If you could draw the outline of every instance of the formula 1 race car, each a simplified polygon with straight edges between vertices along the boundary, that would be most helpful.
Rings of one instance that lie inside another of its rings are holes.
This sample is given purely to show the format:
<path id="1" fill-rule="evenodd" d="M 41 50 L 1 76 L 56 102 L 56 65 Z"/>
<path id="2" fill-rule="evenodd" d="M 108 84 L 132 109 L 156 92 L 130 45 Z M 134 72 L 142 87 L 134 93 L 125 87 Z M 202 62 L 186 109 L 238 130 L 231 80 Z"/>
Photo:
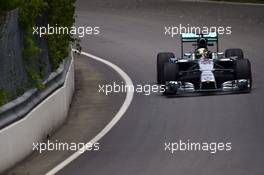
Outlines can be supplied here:
<path id="1" fill-rule="evenodd" d="M 181 35 L 181 58 L 175 58 L 174 53 L 159 53 L 157 57 L 157 83 L 165 85 L 165 95 L 169 95 L 173 94 L 176 95 L 187 93 L 200 92 L 250 92 L 252 87 L 252 78 L 250 61 L 244 57 L 243 51 L 240 49 L 227 49 L 224 53 L 219 52 L 218 41 L 218 37 L 217 33 L 199 34 L 186 33 Z M 191 43 L 195 47 L 194 52 L 183 53 L 183 43 Z M 208 49 L 209 46 L 216 46 L 216 51 L 214 52 Z"/>

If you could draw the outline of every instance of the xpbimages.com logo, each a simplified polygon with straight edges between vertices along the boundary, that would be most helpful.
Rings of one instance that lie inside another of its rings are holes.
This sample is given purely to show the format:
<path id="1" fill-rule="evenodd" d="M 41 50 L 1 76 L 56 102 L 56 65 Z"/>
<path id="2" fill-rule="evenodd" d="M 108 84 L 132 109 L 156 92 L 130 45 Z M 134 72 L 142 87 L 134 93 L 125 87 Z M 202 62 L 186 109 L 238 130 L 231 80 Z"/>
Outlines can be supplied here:
<path id="1" fill-rule="evenodd" d="M 33 35 L 37 35 L 40 37 L 42 37 L 46 35 L 63 35 L 65 34 L 76 35 L 81 38 L 86 36 L 87 35 L 99 35 L 100 33 L 100 27 L 96 26 L 95 27 L 89 26 L 84 27 L 84 26 L 77 27 L 73 26 L 69 28 L 70 27 L 57 26 L 57 23 L 55 26 L 51 26 L 49 23 L 47 26 L 37 27 L 33 27 Z"/>
<path id="2" fill-rule="evenodd" d="M 103 94 L 108 95 L 112 93 L 125 93 L 130 92 L 137 93 L 141 93 L 147 96 L 156 93 L 161 93 L 165 92 L 165 85 L 154 85 L 148 84 L 140 85 L 142 84 L 132 85 L 128 85 L 123 82 L 119 83 L 114 82 L 111 84 L 99 84 L 98 87 L 98 92 Z"/>
<path id="3" fill-rule="evenodd" d="M 72 151 L 76 152 L 77 151 L 80 153 L 82 153 L 86 151 L 99 151 L 100 147 L 100 144 L 98 143 L 76 143 L 72 142 L 70 143 L 64 142 L 60 142 L 57 140 L 56 140 L 53 142 L 49 140 L 46 142 L 37 142 L 32 144 L 33 151 L 36 151 L 40 153 L 40 154 L 44 152 L 45 151 Z"/>
<path id="4" fill-rule="evenodd" d="M 208 152 L 212 154 L 223 151 L 231 151 L 232 149 L 232 143 L 230 142 L 193 142 L 189 140 L 184 141 L 180 140 L 177 142 L 165 142 L 164 145 L 164 149 L 165 151 L 171 153 L 169 154 L 173 154 L 180 151 L 186 152 L 191 151 L 201 151 Z"/>
<path id="5" fill-rule="evenodd" d="M 169 37 L 174 37 L 178 35 L 181 35 L 185 33 L 201 34 L 216 33 L 219 35 L 231 35 L 232 33 L 232 27 L 230 26 L 209 26 L 211 27 L 205 26 L 201 26 L 203 27 L 197 26 L 191 26 L 190 24 L 184 25 L 180 24 L 177 26 L 165 26 L 164 29 L 164 35 L 171 36 Z"/>

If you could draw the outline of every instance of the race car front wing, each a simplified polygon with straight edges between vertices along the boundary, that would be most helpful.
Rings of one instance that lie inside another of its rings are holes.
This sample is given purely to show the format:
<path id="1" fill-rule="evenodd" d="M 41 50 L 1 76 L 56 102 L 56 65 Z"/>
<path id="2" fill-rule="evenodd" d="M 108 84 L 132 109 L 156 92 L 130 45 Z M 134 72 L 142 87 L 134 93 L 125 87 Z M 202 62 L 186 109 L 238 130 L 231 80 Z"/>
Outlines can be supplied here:
<path id="1" fill-rule="evenodd" d="M 244 79 L 238 79 L 240 80 L 236 80 L 228 81 L 223 83 L 220 88 L 203 88 L 207 86 L 205 86 L 201 84 L 199 89 L 195 89 L 195 88 L 194 84 L 189 82 L 173 81 L 166 82 L 165 86 L 165 90 L 164 94 L 167 95 L 179 95 L 187 93 L 193 93 L 212 92 L 249 92 L 251 88 L 251 85 L 250 80 Z M 208 87 L 215 87 L 209 85 L 210 82 L 208 82 Z"/>

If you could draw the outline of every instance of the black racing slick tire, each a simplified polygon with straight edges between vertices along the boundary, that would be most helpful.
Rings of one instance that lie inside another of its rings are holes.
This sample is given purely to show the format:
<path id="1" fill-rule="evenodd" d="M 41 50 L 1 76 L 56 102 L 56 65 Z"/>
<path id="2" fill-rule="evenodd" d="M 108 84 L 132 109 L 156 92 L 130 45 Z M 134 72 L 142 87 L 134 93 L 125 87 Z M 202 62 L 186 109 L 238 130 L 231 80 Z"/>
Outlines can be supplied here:
<path id="1" fill-rule="evenodd" d="M 241 60 L 236 60 L 235 63 L 235 69 L 234 67 L 235 71 L 235 77 L 237 80 L 240 79 L 246 79 L 250 80 L 250 89 L 252 86 L 252 79 L 251 64 L 249 60 L 247 59 L 239 59 Z"/>
<path id="2" fill-rule="evenodd" d="M 227 58 L 237 56 L 238 59 L 244 59 L 244 54 L 242 49 L 238 48 L 234 48 L 232 49 L 226 49 L 225 53 L 225 57 Z"/>
<path id="3" fill-rule="evenodd" d="M 165 82 L 170 81 L 178 81 L 179 79 L 179 65 L 175 63 L 165 63 L 164 66 L 164 78 Z"/>
<path id="4" fill-rule="evenodd" d="M 175 58 L 175 55 L 173 53 L 167 52 L 163 52 L 165 53 L 158 53 L 157 58 L 157 83 L 160 84 L 165 84 L 164 75 L 164 64 L 169 62 L 170 57 L 171 58 Z"/>

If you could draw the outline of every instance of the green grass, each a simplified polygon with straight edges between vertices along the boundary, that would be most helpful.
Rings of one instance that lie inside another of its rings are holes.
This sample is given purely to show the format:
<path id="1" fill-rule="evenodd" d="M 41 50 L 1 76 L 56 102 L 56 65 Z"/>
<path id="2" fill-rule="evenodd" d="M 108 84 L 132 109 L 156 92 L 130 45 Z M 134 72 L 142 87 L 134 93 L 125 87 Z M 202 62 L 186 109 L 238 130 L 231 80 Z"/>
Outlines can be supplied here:
<path id="1" fill-rule="evenodd" d="M 219 1 L 232 2 L 248 3 L 264 3 L 264 0 L 212 0 L 215 1 Z"/>

